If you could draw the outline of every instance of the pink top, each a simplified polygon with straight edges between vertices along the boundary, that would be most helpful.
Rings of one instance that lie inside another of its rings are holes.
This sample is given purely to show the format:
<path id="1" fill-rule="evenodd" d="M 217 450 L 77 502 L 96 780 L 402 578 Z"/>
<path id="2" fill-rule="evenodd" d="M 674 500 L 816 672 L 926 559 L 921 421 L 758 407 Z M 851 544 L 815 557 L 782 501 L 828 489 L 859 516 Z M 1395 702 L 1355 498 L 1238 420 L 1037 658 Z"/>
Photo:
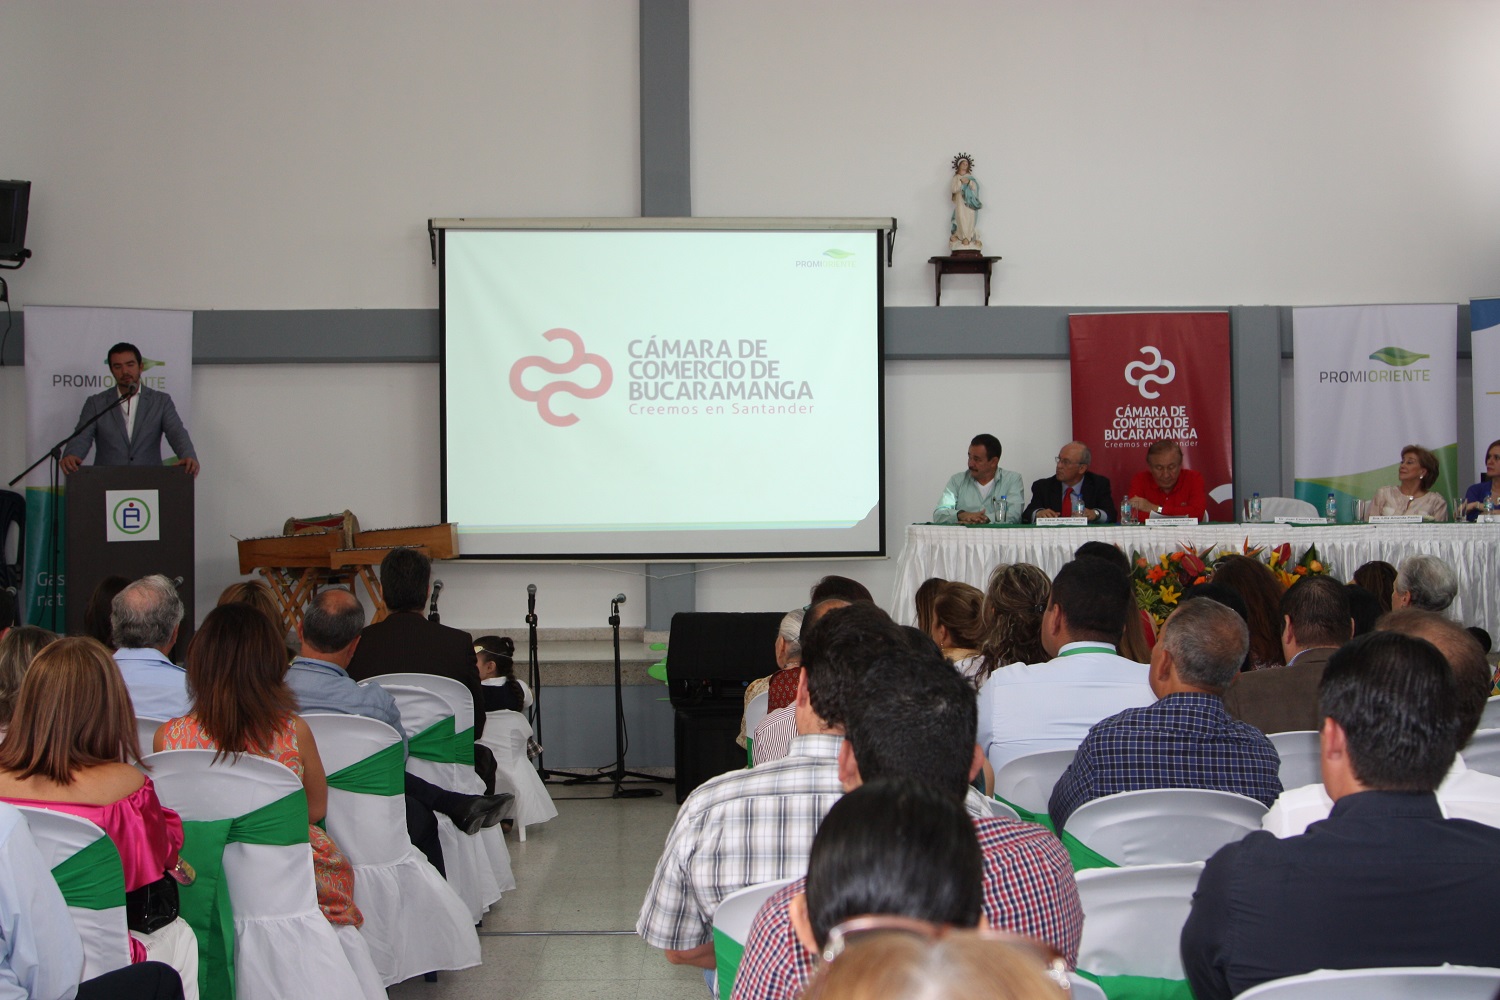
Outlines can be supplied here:
<path id="1" fill-rule="evenodd" d="M 131 891 L 162 878 L 166 870 L 176 865 L 183 840 L 182 824 L 178 814 L 160 803 L 150 778 L 146 777 L 143 786 L 117 802 L 104 805 L 0 797 L 4 801 L 20 806 L 38 807 L 87 819 L 103 829 L 119 851 L 123 865 L 126 890 Z"/>

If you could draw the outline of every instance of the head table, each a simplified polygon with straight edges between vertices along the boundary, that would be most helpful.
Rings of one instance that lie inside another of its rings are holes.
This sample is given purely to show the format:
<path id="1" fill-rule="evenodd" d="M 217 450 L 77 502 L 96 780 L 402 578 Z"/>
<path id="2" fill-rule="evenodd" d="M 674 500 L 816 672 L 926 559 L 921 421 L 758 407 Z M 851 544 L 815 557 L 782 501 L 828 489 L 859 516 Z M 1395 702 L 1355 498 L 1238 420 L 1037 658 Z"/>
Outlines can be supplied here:
<path id="1" fill-rule="evenodd" d="M 1495 634 L 1500 623 L 1500 580 L 1497 576 L 1497 554 L 1500 550 L 1500 524 L 1305 525 L 1254 523 L 1226 523 L 1189 526 L 1101 526 L 1075 527 L 910 525 L 898 560 L 891 612 L 899 623 L 915 623 L 914 594 L 924 580 L 933 577 L 966 582 L 983 589 L 996 565 L 1024 562 L 1035 564 L 1052 577 L 1084 541 L 1107 541 L 1150 559 L 1189 546 L 1199 550 L 1215 545 L 1215 556 L 1240 551 L 1244 545 L 1271 547 L 1290 542 L 1293 560 L 1314 544 L 1329 573 L 1347 583 L 1357 567 L 1370 560 L 1384 560 L 1398 566 L 1403 557 L 1421 553 L 1438 557 L 1455 570 L 1461 585 L 1449 613 L 1464 625 L 1480 625 Z"/>

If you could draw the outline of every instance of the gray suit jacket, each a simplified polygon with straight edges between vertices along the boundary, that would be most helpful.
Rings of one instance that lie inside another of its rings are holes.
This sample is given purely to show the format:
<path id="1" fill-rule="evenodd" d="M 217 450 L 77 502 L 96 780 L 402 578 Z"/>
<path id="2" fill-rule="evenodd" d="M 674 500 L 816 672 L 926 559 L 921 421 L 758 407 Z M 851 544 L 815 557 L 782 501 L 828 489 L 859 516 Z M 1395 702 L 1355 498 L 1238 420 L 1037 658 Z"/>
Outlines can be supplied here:
<path id="1" fill-rule="evenodd" d="M 133 405 L 138 406 L 132 434 L 127 440 L 124 417 L 118 407 L 76 437 L 66 448 L 64 454 L 84 458 L 92 445 L 96 448 L 94 465 L 99 466 L 157 466 L 161 465 L 160 442 L 164 435 L 178 459 L 197 458 L 192 442 L 169 394 L 143 387 Z M 114 387 L 86 399 L 77 426 L 81 426 L 115 401 L 119 394 Z"/>
<path id="2" fill-rule="evenodd" d="M 1320 730 L 1323 724 L 1318 705 L 1318 688 L 1327 661 L 1336 650 L 1332 647 L 1315 647 L 1303 651 L 1291 665 L 1238 674 L 1224 696 L 1225 707 L 1233 717 L 1251 724 L 1267 734 L 1292 731 Z"/>

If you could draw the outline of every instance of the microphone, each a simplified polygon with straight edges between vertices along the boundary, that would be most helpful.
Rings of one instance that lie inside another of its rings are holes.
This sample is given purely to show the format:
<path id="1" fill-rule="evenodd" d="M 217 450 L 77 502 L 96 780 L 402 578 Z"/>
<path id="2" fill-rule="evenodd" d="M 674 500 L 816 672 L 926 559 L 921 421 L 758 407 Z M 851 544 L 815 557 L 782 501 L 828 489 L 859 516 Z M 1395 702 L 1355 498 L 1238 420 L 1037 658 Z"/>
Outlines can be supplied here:
<path id="1" fill-rule="evenodd" d="M 179 589 L 185 581 L 184 577 L 179 575 L 171 579 L 174 589 Z"/>
<path id="2" fill-rule="evenodd" d="M 440 593 L 444 585 L 442 579 L 437 579 L 433 581 L 430 605 L 428 615 L 428 621 L 435 623 L 440 623 L 440 619 L 438 611 L 438 601 Z"/>
<path id="3" fill-rule="evenodd" d="M 626 603 L 626 595 L 619 593 L 612 599 L 614 604 L 622 604 Z"/>
<path id="4" fill-rule="evenodd" d="M 534 614 L 537 588 L 535 583 L 527 584 L 528 606 L 528 614 Z"/>

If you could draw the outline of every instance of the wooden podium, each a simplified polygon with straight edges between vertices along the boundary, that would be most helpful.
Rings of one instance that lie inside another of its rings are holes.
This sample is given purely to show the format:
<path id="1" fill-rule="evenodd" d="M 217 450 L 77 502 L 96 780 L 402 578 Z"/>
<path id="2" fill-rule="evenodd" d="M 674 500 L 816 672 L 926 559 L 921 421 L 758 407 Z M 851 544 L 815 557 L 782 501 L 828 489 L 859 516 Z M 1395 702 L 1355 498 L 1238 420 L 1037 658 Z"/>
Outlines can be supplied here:
<path id="1" fill-rule="evenodd" d="M 176 581 L 186 613 L 171 658 L 179 663 L 194 626 L 194 480 L 179 467 L 122 466 L 118 467 L 87 466 L 69 476 L 66 483 L 66 622 L 69 633 L 81 633 L 88 600 L 101 580 L 113 574 L 133 580 L 156 572 Z"/>

